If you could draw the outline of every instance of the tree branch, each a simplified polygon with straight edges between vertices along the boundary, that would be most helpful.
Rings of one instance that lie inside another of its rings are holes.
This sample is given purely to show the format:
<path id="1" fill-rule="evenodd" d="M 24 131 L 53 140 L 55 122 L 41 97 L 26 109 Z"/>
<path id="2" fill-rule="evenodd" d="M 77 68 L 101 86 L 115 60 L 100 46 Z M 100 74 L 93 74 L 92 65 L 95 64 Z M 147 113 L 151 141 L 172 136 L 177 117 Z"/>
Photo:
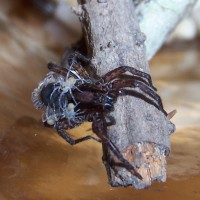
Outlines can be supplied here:
<path id="1" fill-rule="evenodd" d="M 139 98 L 127 96 L 119 98 L 115 106 L 115 110 L 112 114 L 116 120 L 116 125 L 110 127 L 108 131 L 109 138 L 115 143 L 118 148 L 123 154 L 126 159 L 138 168 L 139 173 L 143 176 L 143 181 L 139 180 L 123 168 L 117 167 L 113 170 L 107 167 L 109 181 L 112 186 L 126 186 L 131 185 L 137 188 L 144 188 L 151 185 L 152 180 L 165 181 L 166 177 L 166 173 L 165 166 L 166 162 L 165 158 L 169 153 L 170 148 L 169 135 L 173 132 L 174 128 L 165 115 L 156 108 Z M 132 0 L 88 0 L 84 1 L 78 1 L 81 11 L 79 16 L 83 29 L 84 34 L 87 44 L 88 54 L 92 59 L 92 63 L 97 69 L 99 76 L 119 66 L 127 65 L 148 73 L 149 69 L 146 57 L 144 43 L 145 39 L 144 35 L 140 32 L 139 27 L 135 13 L 135 8 Z M 104 147 L 108 160 L 113 160 L 113 155 Z M 124 179 L 122 181 L 118 175 Z"/>
<path id="2" fill-rule="evenodd" d="M 136 14 L 139 20 L 139 24 L 142 32 L 146 35 L 146 40 L 145 44 L 146 46 L 146 50 L 147 60 L 151 59 L 159 49 L 165 41 L 167 37 L 173 30 L 181 19 L 190 11 L 197 0 L 185 0 L 180 2 L 180 0 L 170 0 L 172 1 L 164 0 L 133 0 L 136 8 Z M 63 22 L 75 32 L 79 32 L 79 27 L 77 21 L 78 21 L 73 15 L 69 5 L 63 1 L 57 1 L 59 2 L 55 10 L 55 14 L 57 18 Z M 34 0 L 34 2 L 40 3 L 42 2 L 38 0 Z"/>

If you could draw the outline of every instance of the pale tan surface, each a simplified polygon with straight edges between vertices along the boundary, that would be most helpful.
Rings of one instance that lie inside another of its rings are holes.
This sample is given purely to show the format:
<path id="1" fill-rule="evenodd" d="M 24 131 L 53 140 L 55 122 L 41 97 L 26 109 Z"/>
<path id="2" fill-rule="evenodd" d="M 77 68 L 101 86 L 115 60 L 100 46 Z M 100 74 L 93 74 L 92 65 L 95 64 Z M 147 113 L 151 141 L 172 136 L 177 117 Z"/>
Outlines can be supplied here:
<path id="1" fill-rule="evenodd" d="M 101 160 L 101 146 L 93 141 L 86 142 L 73 147 L 65 143 L 53 130 L 43 127 L 39 122 L 41 113 L 33 108 L 30 98 L 32 90 L 47 71 L 45 65 L 49 60 L 57 61 L 66 44 L 71 43 L 74 39 L 63 26 L 52 19 L 48 19 L 30 8 L 27 4 L 23 7 L 15 6 L 14 8 L 10 6 L 10 1 L 2 0 L 0 6 L 0 131 L 0 200 L 24 199 L 67 200 L 114 199 L 112 200 L 129 199 L 164 199 L 191 199 L 195 200 L 200 199 L 200 103 L 200 69 L 199 40 L 191 44 L 170 46 L 162 50 L 151 63 L 152 75 L 159 92 L 162 97 L 167 111 L 177 108 L 178 112 L 173 120 L 177 127 L 177 131 L 172 137 L 172 151 L 168 160 L 168 176 L 167 183 L 162 184 L 156 183 L 148 189 L 139 191 L 129 188 L 111 188 L 107 183 L 106 173 Z M 86 124 L 75 130 L 76 136 L 80 133 L 89 134 L 90 124 Z"/>

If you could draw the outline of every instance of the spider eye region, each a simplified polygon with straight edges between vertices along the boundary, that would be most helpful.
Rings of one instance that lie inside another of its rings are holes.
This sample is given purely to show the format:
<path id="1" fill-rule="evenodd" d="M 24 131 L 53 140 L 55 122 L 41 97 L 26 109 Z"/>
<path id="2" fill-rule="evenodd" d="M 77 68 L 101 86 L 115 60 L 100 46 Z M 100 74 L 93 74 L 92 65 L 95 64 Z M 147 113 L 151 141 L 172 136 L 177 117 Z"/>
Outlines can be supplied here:
<path id="1" fill-rule="evenodd" d="M 108 111 L 113 111 L 114 109 L 114 103 L 116 102 L 117 98 L 117 96 L 115 94 L 109 93 L 105 96 L 104 95 L 103 102 L 103 108 Z"/>
<path id="2" fill-rule="evenodd" d="M 107 101 L 109 101 L 111 103 L 115 103 L 117 99 L 116 95 L 111 93 L 109 93 L 109 95 L 108 93 L 106 97 Z"/>
<path id="3" fill-rule="evenodd" d="M 105 102 L 103 106 L 105 110 L 109 111 L 113 111 L 114 109 L 114 108 L 113 104 L 112 104 L 108 102 L 106 102 L 106 104 Z"/>

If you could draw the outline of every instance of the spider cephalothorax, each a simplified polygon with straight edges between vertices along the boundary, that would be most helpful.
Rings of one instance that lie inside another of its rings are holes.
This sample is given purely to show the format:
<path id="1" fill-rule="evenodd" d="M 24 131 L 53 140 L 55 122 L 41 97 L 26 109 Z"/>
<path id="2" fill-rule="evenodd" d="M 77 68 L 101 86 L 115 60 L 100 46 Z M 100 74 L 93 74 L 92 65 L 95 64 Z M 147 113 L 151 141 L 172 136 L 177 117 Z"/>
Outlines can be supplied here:
<path id="1" fill-rule="evenodd" d="M 107 128 L 108 124 L 106 121 L 107 115 L 114 110 L 114 105 L 118 97 L 125 88 L 138 88 L 142 95 L 166 115 L 166 112 L 164 111 L 160 97 L 156 94 L 156 90 L 152 84 L 150 75 L 128 66 L 121 66 L 109 72 L 96 80 L 88 75 L 87 71 L 76 61 L 77 57 L 81 59 L 84 57 L 76 51 L 68 62 L 66 66 L 58 66 L 52 63 L 47 64 L 50 71 L 44 79 L 40 82 L 38 87 L 33 91 L 32 98 L 34 104 L 37 109 L 45 108 L 42 120 L 44 124 L 55 128 L 60 136 L 64 138 L 69 143 L 73 145 L 86 140 L 91 139 L 104 143 L 122 163 L 126 169 L 127 169 L 140 179 L 142 179 L 141 175 L 136 170 L 122 155 L 112 141 L 107 138 Z M 74 140 L 67 134 L 66 130 L 70 129 L 83 123 L 85 121 L 92 121 L 92 130 L 99 137 L 97 138 L 89 135 L 85 137 Z M 132 75 L 127 78 L 120 76 L 128 72 Z"/>

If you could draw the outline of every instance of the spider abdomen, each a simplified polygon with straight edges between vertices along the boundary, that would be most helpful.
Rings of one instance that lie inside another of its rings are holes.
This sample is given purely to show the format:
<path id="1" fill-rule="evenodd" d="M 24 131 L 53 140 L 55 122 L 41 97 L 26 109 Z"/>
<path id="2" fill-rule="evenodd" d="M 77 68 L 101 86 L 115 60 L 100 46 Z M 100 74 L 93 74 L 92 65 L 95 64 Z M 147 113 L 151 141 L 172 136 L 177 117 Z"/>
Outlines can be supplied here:
<path id="1" fill-rule="evenodd" d="M 49 84 L 43 88 L 40 94 L 41 101 L 43 102 L 45 106 L 49 106 L 54 109 L 57 110 L 64 105 L 65 105 L 69 102 L 66 100 L 70 99 L 68 98 L 66 93 L 62 94 L 62 93 L 63 92 L 56 88 L 57 86 L 55 84 L 51 83 Z"/>

